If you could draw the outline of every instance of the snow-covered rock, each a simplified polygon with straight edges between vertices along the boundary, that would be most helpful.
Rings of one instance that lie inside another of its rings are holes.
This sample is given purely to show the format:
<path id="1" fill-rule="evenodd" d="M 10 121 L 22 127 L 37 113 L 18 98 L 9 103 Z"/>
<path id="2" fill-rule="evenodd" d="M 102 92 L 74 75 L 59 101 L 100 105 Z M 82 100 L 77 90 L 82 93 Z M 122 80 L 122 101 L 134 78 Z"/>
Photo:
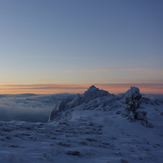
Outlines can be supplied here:
<path id="1" fill-rule="evenodd" d="M 140 121 L 141 124 L 147 127 L 153 127 L 153 125 L 148 121 L 147 116 L 146 118 L 147 113 L 146 111 L 142 111 L 142 109 L 140 109 L 140 105 L 143 100 L 146 102 L 147 101 L 149 101 L 149 99 L 145 98 L 142 100 L 142 95 L 140 93 L 139 88 L 133 87 L 132 87 L 125 93 L 124 100 L 125 108 L 122 112 L 121 115 L 127 117 L 128 120 L 132 121 L 132 122 L 137 120 Z"/>
<path id="2" fill-rule="evenodd" d="M 54 121 L 61 119 L 67 119 L 73 117 L 71 116 L 67 116 L 73 113 L 73 111 L 80 110 L 97 110 L 95 109 L 105 110 L 109 108 L 108 105 L 116 106 L 118 104 L 112 104 L 115 103 L 115 99 L 116 101 L 115 95 L 109 94 L 107 91 L 101 90 L 92 85 L 85 93 L 81 95 L 79 94 L 75 95 L 70 98 L 71 97 L 66 98 L 61 101 L 58 102 L 58 103 L 52 111 L 49 118 L 49 121 Z"/>
<path id="3" fill-rule="evenodd" d="M 53 122 L 51 121 L 58 122 L 75 120 L 79 120 L 83 117 L 88 117 L 92 114 L 93 114 L 97 111 L 101 111 L 103 112 L 111 110 L 115 110 L 115 108 L 121 108 L 125 103 L 125 107 L 123 110 L 119 110 L 114 113 L 116 114 L 120 114 L 126 117 L 127 117 L 128 120 L 133 121 L 139 121 L 145 126 L 149 127 L 153 127 L 153 125 L 147 121 L 147 112 L 140 109 L 140 105 L 142 100 L 142 96 L 140 93 L 139 88 L 133 87 L 130 88 L 122 97 L 123 99 L 121 104 L 121 100 L 114 95 L 110 94 L 106 91 L 102 90 L 99 89 L 94 86 L 92 86 L 83 94 L 82 95 L 78 94 L 71 96 L 69 96 L 65 98 L 58 102 L 58 103 L 52 111 L 49 117 L 49 122 Z M 86 113 L 87 110 L 87 115 Z"/>
<path id="4" fill-rule="evenodd" d="M 123 112 L 122 111 L 122 115 L 128 117 L 128 119 L 132 120 L 130 121 L 135 120 L 136 116 L 135 118 L 135 113 L 138 108 L 140 107 L 141 99 L 141 95 L 139 89 L 135 87 L 131 87 L 125 94 L 124 100 L 125 108 Z"/>
<path id="5" fill-rule="evenodd" d="M 101 90 L 97 88 L 93 85 L 86 91 L 85 92 L 82 97 L 82 101 L 86 103 L 93 99 L 100 97 L 109 96 L 110 95 L 107 91 Z"/>

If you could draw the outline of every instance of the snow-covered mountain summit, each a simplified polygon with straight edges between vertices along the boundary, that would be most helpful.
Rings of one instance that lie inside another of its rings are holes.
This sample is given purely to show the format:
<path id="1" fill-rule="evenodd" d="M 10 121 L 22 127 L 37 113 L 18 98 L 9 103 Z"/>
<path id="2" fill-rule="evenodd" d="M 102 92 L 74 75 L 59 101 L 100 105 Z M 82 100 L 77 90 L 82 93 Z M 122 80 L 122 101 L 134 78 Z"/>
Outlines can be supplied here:
<path id="1" fill-rule="evenodd" d="M 22 107 L 26 104 L 34 106 L 39 104 L 43 107 L 50 106 L 55 106 L 50 115 L 48 123 L 37 123 L 17 121 L 6 122 L 0 121 L 0 162 L 9 163 L 37 163 L 48 163 L 52 162 L 73 163 L 131 163 L 162 163 L 163 159 L 162 155 L 163 149 L 163 104 L 158 101 L 156 102 L 142 95 L 137 87 L 132 87 L 125 93 L 121 96 L 110 94 L 106 91 L 99 89 L 92 85 L 85 93 L 81 94 L 53 95 L 23 98 L 18 100 Z M 153 125 L 153 128 L 149 127 L 147 120 Z M 122 116 L 125 110 L 128 116 Z M 128 119 L 132 117 L 132 121 Z M 2 102 L 5 99 L 1 99 Z"/>
<path id="2" fill-rule="evenodd" d="M 79 118 L 79 119 L 85 117 L 86 119 L 90 119 L 89 118 L 92 113 L 92 117 L 96 112 L 104 114 L 107 112 L 111 113 L 112 111 L 116 114 L 120 114 L 126 117 L 132 121 L 139 121 L 140 122 L 146 126 L 151 126 L 149 125 L 145 125 L 146 124 L 150 124 L 147 120 L 147 116 L 146 116 L 149 111 L 145 111 L 142 106 L 145 104 L 144 97 L 143 99 L 139 89 L 139 88 L 135 87 L 131 87 L 127 92 L 122 95 L 124 96 L 118 97 L 113 94 L 109 94 L 107 91 L 101 90 L 92 85 L 92 86 L 88 88 L 89 89 L 82 94 L 79 94 L 65 98 L 58 102 L 58 103 L 50 114 L 49 121 L 57 122 L 64 121 L 70 121 Z M 73 118 L 75 114 L 76 118 Z M 103 118 L 99 117 L 97 117 L 101 119 Z"/>
<path id="3" fill-rule="evenodd" d="M 116 100 L 116 96 L 108 93 L 107 91 L 101 90 L 92 85 L 92 86 L 88 88 L 89 89 L 82 94 L 83 95 L 78 94 L 74 96 L 66 98 L 61 101 L 60 100 L 51 113 L 49 120 L 52 121 L 56 118 L 57 118 L 57 121 L 62 120 L 63 120 L 63 117 L 66 118 L 70 117 L 68 115 L 73 113 L 73 111 L 82 110 L 97 110 L 103 109 L 107 107 Z M 66 117 L 65 115 L 66 113 Z"/>
<path id="4" fill-rule="evenodd" d="M 86 101 L 84 102 L 88 101 L 87 102 L 89 101 L 96 98 L 105 96 L 109 96 L 110 95 L 107 91 L 101 90 L 97 88 L 93 85 L 90 87 L 89 87 L 87 91 L 86 90 L 82 97 L 83 101 Z"/>

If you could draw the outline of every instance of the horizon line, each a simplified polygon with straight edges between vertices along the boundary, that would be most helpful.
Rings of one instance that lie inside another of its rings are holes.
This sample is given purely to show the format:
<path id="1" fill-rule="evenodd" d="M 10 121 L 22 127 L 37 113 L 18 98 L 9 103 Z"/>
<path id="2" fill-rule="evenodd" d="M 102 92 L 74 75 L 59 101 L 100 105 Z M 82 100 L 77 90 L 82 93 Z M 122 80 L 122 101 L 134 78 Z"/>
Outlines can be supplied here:
<path id="1" fill-rule="evenodd" d="M 90 84 L 74 84 L 52 83 L 32 84 L 3 84 L 0 83 L 0 94 L 22 94 L 26 93 L 39 94 L 49 94 L 68 93 L 83 93 L 92 85 L 94 85 L 100 89 L 102 89 L 107 91 L 110 93 L 114 94 L 123 93 L 127 91 L 132 86 L 138 87 L 139 88 L 141 93 L 148 94 L 163 94 L 163 84 L 159 83 L 118 83 L 112 84 L 114 83 L 102 84 L 94 84 L 96 83 Z"/>

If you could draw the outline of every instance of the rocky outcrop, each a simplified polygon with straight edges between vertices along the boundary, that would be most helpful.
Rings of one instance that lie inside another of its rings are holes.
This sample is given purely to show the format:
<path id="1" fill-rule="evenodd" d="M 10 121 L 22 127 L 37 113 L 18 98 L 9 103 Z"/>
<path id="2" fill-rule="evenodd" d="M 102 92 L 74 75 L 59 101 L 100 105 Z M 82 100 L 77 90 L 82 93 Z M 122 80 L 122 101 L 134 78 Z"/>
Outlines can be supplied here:
<path id="1" fill-rule="evenodd" d="M 62 113 L 63 112 L 69 109 L 72 104 L 71 104 L 75 98 L 77 96 L 75 95 L 71 96 L 67 96 L 69 97 L 64 98 L 56 104 L 56 105 L 52 111 L 49 117 L 49 122 L 54 120 L 55 119 L 59 119 L 59 117 Z"/>
<path id="2" fill-rule="evenodd" d="M 131 119 L 129 120 L 134 121 L 136 117 L 135 114 L 136 114 L 136 110 L 140 107 L 141 99 L 142 96 L 141 95 L 139 89 L 135 87 L 131 87 L 125 94 L 124 100 L 125 108 L 123 112 L 122 111 L 122 115 L 128 117 L 128 119 Z"/>
<path id="3" fill-rule="evenodd" d="M 58 103 L 52 111 L 49 117 L 49 121 L 52 121 L 62 115 L 63 117 L 63 111 L 64 113 L 67 112 L 68 114 L 69 110 L 70 110 L 80 106 L 82 107 L 80 108 L 84 107 L 80 105 L 84 105 L 86 106 L 82 109 L 86 109 L 95 108 L 106 103 L 106 100 L 103 100 L 99 102 L 97 102 L 96 98 L 101 98 L 113 96 L 114 95 L 109 94 L 107 91 L 101 90 L 92 85 L 88 90 L 83 93 L 85 94 L 79 95 L 81 94 L 77 94 L 73 96 L 65 98 L 61 101 L 58 102 Z M 93 102 L 92 103 L 87 106 L 87 102 L 88 104 L 89 102 Z"/>
<path id="4" fill-rule="evenodd" d="M 121 115 L 127 117 L 127 119 L 133 122 L 134 121 L 139 120 L 141 123 L 142 124 L 147 127 L 153 127 L 153 125 L 152 124 L 148 122 L 146 115 L 147 115 L 147 112 L 143 111 L 140 109 L 140 105 L 142 100 L 142 95 L 140 93 L 139 88 L 135 87 L 131 87 L 125 94 L 124 100 L 125 108 L 122 112 Z"/>
<path id="5" fill-rule="evenodd" d="M 110 95 L 107 91 L 101 90 L 97 88 L 93 85 L 86 91 L 85 92 L 82 97 L 82 101 L 86 103 L 93 99 L 100 97 L 109 96 Z"/>
<path id="6" fill-rule="evenodd" d="M 72 119 L 73 116 L 75 111 L 83 111 L 87 110 L 93 111 L 93 110 L 97 111 L 98 110 L 103 112 L 104 111 L 114 110 L 117 108 L 121 108 L 122 106 L 121 100 L 114 95 L 110 94 L 106 91 L 102 90 L 99 89 L 94 86 L 91 86 L 88 90 L 83 93 L 85 94 L 78 94 L 71 96 L 69 96 L 63 99 L 57 104 L 51 113 L 49 119 L 49 121 L 56 121 L 64 120 L 66 121 Z M 152 126 L 148 121 L 146 116 L 148 112 L 143 111 L 140 109 L 140 105 L 142 100 L 142 96 L 140 93 L 139 89 L 135 87 L 131 87 L 124 95 L 122 100 L 125 106 L 124 110 L 122 111 L 115 111 L 115 114 L 120 114 L 125 117 L 129 120 L 133 122 L 134 121 L 139 121 L 145 126 L 150 127 Z M 79 115 L 75 117 L 81 117 L 81 115 Z"/>

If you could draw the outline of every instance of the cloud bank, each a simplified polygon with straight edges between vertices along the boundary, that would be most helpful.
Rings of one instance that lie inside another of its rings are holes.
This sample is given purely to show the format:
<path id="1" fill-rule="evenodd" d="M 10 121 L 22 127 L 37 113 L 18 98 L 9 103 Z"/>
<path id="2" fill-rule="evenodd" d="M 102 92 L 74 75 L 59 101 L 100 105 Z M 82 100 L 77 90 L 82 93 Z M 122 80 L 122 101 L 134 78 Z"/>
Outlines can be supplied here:
<path id="1" fill-rule="evenodd" d="M 18 95 L 0 95 L 0 121 L 6 121 L 17 120 L 35 122 L 47 122 L 49 117 L 50 113 L 55 106 L 56 104 L 64 95 L 43 95 L 25 94 L 22 94 Z"/>

